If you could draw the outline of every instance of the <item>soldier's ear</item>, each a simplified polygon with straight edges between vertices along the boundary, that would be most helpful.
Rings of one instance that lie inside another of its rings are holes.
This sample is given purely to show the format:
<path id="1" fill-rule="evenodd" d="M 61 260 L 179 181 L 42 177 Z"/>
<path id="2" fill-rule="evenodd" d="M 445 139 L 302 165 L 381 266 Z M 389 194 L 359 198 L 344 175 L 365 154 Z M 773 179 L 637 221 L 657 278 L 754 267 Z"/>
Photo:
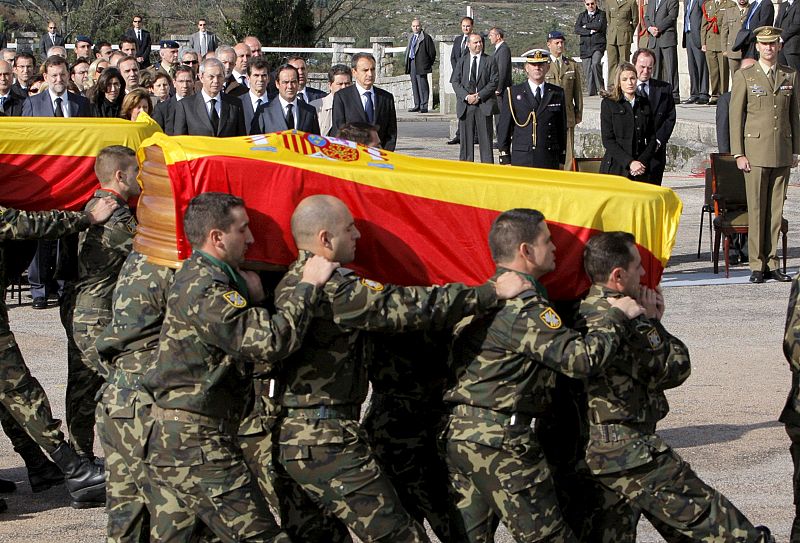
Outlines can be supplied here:
<path id="1" fill-rule="evenodd" d="M 328 249 L 332 249 L 332 242 L 333 236 L 331 232 L 327 230 L 323 229 L 318 232 L 317 237 L 317 241 L 320 247 Z"/>

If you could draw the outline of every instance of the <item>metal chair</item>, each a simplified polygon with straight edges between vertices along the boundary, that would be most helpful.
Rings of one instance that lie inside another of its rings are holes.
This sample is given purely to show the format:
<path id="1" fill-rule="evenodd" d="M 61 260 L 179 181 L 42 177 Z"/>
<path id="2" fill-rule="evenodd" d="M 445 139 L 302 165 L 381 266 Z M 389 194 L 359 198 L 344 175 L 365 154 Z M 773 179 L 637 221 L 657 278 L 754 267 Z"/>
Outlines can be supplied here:
<path id="1" fill-rule="evenodd" d="M 700 257 L 703 232 L 704 220 L 706 213 L 708 216 L 709 239 L 710 249 L 710 253 L 713 252 L 713 225 L 712 225 L 714 209 L 712 195 L 712 177 L 711 168 L 706 168 L 705 173 L 705 191 L 704 204 L 701 210 L 698 245 L 697 256 L 698 260 Z"/>

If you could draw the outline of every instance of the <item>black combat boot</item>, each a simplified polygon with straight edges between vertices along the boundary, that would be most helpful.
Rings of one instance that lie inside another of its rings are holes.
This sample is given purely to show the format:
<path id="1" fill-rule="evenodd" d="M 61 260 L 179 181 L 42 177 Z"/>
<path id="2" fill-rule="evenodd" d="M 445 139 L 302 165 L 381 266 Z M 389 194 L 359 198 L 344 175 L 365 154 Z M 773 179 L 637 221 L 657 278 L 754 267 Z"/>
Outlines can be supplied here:
<path id="1" fill-rule="evenodd" d="M 72 498 L 71 507 L 78 509 L 104 506 L 106 497 L 105 478 L 103 469 L 84 458 L 80 457 L 68 443 L 63 442 L 50 456 L 64 474 L 66 486 Z"/>
<path id="2" fill-rule="evenodd" d="M 13 481 L 2 479 L 0 479 L 0 493 L 12 493 L 16 491 L 16 485 Z"/>
<path id="3" fill-rule="evenodd" d="M 38 493 L 60 484 L 64 482 L 64 475 L 54 463 L 50 461 L 42 451 L 40 447 L 34 444 L 22 450 L 17 450 L 25 463 L 32 492 Z"/>
<path id="4" fill-rule="evenodd" d="M 756 526 L 756 530 L 757 530 L 763 534 L 763 539 L 764 543 L 775 543 L 775 538 L 773 537 L 769 528 L 760 524 L 759 526 Z"/>

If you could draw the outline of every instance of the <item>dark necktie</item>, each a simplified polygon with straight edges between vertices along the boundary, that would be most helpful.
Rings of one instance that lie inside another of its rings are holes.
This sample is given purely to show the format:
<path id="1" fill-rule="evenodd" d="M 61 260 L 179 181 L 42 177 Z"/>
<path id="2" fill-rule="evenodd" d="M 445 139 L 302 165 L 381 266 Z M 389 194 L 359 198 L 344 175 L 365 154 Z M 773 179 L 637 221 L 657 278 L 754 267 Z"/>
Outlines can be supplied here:
<path id="1" fill-rule="evenodd" d="M 746 29 L 750 30 L 750 23 L 757 10 L 760 8 L 760 3 L 757 3 L 750 12 L 749 16 L 748 16 L 744 26 Z"/>
<path id="2" fill-rule="evenodd" d="M 643 97 L 647 97 L 646 87 L 644 82 L 640 82 L 638 86 L 637 93 L 639 96 Z"/>
<path id="3" fill-rule="evenodd" d="M 263 105 L 263 101 L 260 97 L 256 102 L 256 107 L 254 113 L 253 119 L 251 123 L 251 127 L 250 134 L 263 133 L 263 128 L 261 124 L 261 117 Z"/>
<path id="4" fill-rule="evenodd" d="M 462 39 L 461 49 L 463 55 L 467 48 L 467 35 L 464 35 Z"/>
<path id="5" fill-rule="evenodd" d="M 541 87 L 537 86 L 534 93 L 534 110 L 538 110 L 540 104 L 541 98 Z"/>
<path id="6" fill-rule="evenodd" d="M 302 92 L 298 92 L 297 96 L 298 100 L 305 103 L 306 102 L 304 94 Z"/>
<path id="7" fill-rule="evenodd" d="M 365 111 L 369 124 L 374 124 L 375 120 L 375 115 L 374 106 L 372 98 L 372 91 L 368 91 L 364 93 L 366 98 Z"/>
<path id="8" fill-rule="evenodd" d="M 64 117 L 64 113 L 62 107 L 62 98 L 59 97 L 55 99 L 55 103 L 54 116 L 57 117 Z"/>
<path id="9" fill-rule="evenodd" d="M 247 87 L 246 77 L 243 74 L 240 78 L 241 84 L 242 86 Z"/>
<path id="10" fill-rule="evenodd" d="M 141 31 L 139 30 L 138 29 L 136 33 L 137 37 L 137 39 L 140 43 L 141 41 Z"/>
<path id="11" fill-rule="evenodd" d="M 7 97 L 3 96 L 4 97 L 0 97 L 0 111 L 6 112 L 5 111 L 5 103 L 7 99 Z"/>
<path id="12" fill-rule="evenodd" d="M 217 135 L 219 128 L 219 123 L 220 119 L 216 109 L 217 100 L 213 98 L 210 101 L 211 106 L 210 115 L 210 119 L 212 126 L 214 135 Z"/>
<path id="13" fill-rule="evenodd" d="M 469 77 L 470 92 L 476 92 L 477 88 L 477 56 L 473 56 L 471 66 Z"/>
<path id="14" fill-rule="evenodd" d="M 288 104 L 287 106 L 286 121 L 287 129 L 294 129 L 295 127 L 295 120 L 294 116 L 292 112 L 293 106 L 293 104 Z"/>
<path id="15" fill-rule="evenodd" d="M 409 54 L 409 59 L 413 60 L 415 56 L 415 49 L 417 41 L 417 34 L 413 34 L 412 37 Z"/>

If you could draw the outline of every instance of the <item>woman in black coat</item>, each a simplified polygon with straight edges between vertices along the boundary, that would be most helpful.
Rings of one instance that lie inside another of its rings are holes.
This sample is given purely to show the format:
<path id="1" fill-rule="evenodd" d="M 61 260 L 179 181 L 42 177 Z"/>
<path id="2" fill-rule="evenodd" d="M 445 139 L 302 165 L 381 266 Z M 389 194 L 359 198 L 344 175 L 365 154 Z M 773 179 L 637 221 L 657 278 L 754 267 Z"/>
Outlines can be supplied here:
<path id="1" fill-rule="evenodd" d="M 120 116 L 122 102 L 125 96 L 125 82 L 120 72 L 115 68 L 106 68 L 101 74 L 94 86 L 87 91 L 87 98 L 89 99 L 94 117 L 117 118 Z"/>
<path id="2" fill-rule="evenodd" d="M 605 151 L 599 172 L 624 176 L 637 181 L 649 182 L 650 163 L 657 146 L 653 116 L 649 102 L 645 96 L 637 95 L 636 90 L 638 81 L 635 67 L 629 63 L 623 63 L 618 66 L 615 85 L 601 103 L 601 125 L 602 141 Z"/>

